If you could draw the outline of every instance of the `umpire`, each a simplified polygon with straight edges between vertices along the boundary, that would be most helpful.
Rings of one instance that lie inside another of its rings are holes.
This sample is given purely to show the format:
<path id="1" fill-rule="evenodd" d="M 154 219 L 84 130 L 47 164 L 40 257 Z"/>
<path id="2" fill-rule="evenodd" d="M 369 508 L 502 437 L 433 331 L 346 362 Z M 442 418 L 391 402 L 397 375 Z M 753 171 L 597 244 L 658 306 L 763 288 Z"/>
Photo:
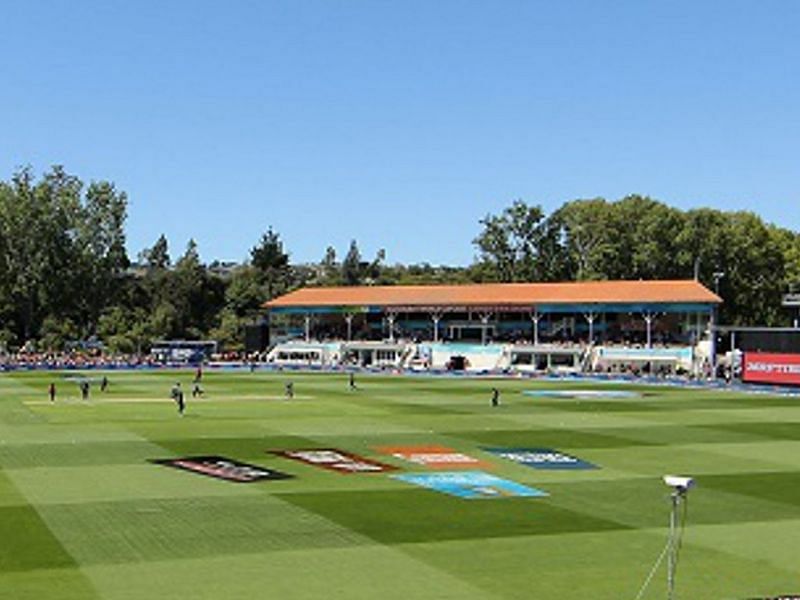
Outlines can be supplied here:
<path id="1" fill-rule="evenodd" d="M 179 415 L 183 416 L 185 408 L 184 394 L 179 381 L 173 387 L 171 391 L 171 396 L 173 400 L 177 403 Z"/>

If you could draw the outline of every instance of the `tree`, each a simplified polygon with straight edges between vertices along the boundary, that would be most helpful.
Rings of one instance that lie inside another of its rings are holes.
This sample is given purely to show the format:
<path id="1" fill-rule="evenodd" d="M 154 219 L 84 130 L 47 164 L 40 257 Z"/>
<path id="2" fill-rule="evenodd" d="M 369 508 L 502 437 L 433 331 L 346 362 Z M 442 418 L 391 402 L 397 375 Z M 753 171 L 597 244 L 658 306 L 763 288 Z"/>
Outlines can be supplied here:
<path id="1" fill-rule="evenodd" d="M 479 248 L 481 262 L 488 279 L 503 282 L 514 281 L 516 277 L 515 268 L 516 257 L 510 238 L 509 224 L 504 216 L 496 216 L 488 215 L 480 221 L 484 228 L 482 232 L 473 242 Z"/>
<path id="2" fill-rule="evenodd" d="M 220 346 L 228 350 L 239 351 L 244 348 L 243 337 L 243 333 L 245 321 L 230 310 L 226 308 L 221 311 L 219 317 L 219 324 L 210 331 L 209 336 L 218 342 Z"/>
<path id="3" fill-rule="evenodd" d="M 206 276 L 206 272 L 200 261 L 197 245 L 194 239 L 190 239 L 184 253 L 177 261 L 172 275 L 173 303 L 177 310 L 179 319 L 179 329 L 192 338 L 198 338 L 203 327 L 202 318 L 204 312 L 203 300 L 203 290 Z"/>
<path id="4" fill-rule="evenodd" d="M 253 315 L 257 312 L 265 301 L 265 294 L 260 281 L 260 275 L 254 267 L 246 265 L 235 270 L 228 284 L 224 294 L 225 302 L 225 309 L 240 318 Z"/>
<path id="5" fill-rule="evenodd" d="M 375 258 L 371 262 L 363 264 L 362 271 L 365 279 L 364 283 L 372 285 L 379 283 L 389 284 L 390 282 L 386 281 L 382 281 L 383 263 L 386 257 L 386 253 L 384 249 L 379 249 L 376 254 Z"/>
<path id="6" fill-rule="evenodd" d="M 676 237 L 676 248 L 675 257 L 677 265 L 683 277 L 695 277 L 707 283 L 713 279 L 713 273 L 724 270 L 727 259 L 726 255 L 731 243 L 728 225 L 728 219 L 724 213 L 714 209 L 702 208 L 688 211 L 684 214 L 682 226 Z"/>
<path id="7" fill-rule="evenodd" d="M 341 272 L 342 270 L 342 281 L 344 285 L 349 286 L 361 285 L 363 274 L 361 256 L 356 240 L 352 239 L 348 252 L 342 263 Z"/>
<path id="8" fill-rule="evenodd" d="M 720 293 L 725 301 L 722 307 L 723 316 L 735 324 L 748 325 L 766 324 L 773 325 L 782 322 L 785 318 L 780 303 L 785 283 L 785 268 L 784 257 L 779 243 L 769 227 L 754 213 L 741 211 L 728 214 L 728 230 L 731 243 L 725 250 L 726 259 L 721 270 L 725 275 L 720 281 Z M 714 288 L 713 283 L 708 282 L 709 287 Z"/>
<path id="9" fill-rule="evenodd" d="M 337 256 L 335 248 L 332 246 L 327 246 L 325 254 L 319 265 L 319 275 L 318 280 L 320 284 L 330 286 L 340 284 L 340 270 L 337 261 Z"/>
<path id="10" fill-rule="evenodd" d="M 553 214 L 561 229 L 567 266 L 566 270 L 572 278 L 579 280 L 596 279 L 608 279 L 607 268 L 610 262 L 606 260 L 612 249 L 611 240 L 618 236 L 619 231 L 614 225 L 611 218 L 611 211 L 606 200 L 601 198 L 588 200 L 576 200 L 565 204 Z"/>
<path id="11" fill-rule="evenodd" d="M 540 206 L 530 206 L 521 200 L 517 200 L 499 215 L 488 215 L 480 221 L 484 229 L 472 243 L 478 247 L 480 264 L 477 272 L 481 280 L 508 282 L 541 281 L 550 281 L 559 278 L 563 272 L 563 250 L 559 243 L 559 229 L 553 226 L 555 222 L 545 218 L 545 214 Z"/>
<path id="12" fill-rule="evenodd" d="M 266 296 L 263 300 L 268 300 L 284 292 L 287 287 L 290 273 L 289 254 L 284 251 L 283 244 L 278 234 L 270 227 L 256 246 L 251 249 L 251 263 L 258 272 L 266 290 Z"/>
<path id="13" fill-rule="evenodd" d="M 86 200 L 78 229 L 77 244 L 81 257 L 80 264 L 87 287 L 90 292 L 81 297 L 83 310 L 90 330 L 94 330 L 101 312 L 104 307 L 114 302 L 119 291 L 120 280 L 130 263 L 126 254 L 124 225 L 127 215 L 127 195 L 123 192 L 117 192 L 113 184 L 106 182 L 93 182 L 87 189 Z"/>
<path id="14" fill-rule="evenodd" d="M 79 336 L 78 330 L 74 322 L 68 318 L 59 318 L 52 316 L 48 316 L 43 321 L 40 334 L 41 338 L 37 348 L 42 351 L 55 352 L 63 351 L 67 342 L 76 340 Z"/>
<path id="15" fill-rule="evenodd" d="M 172 292 L 171 302 L 177 313 L 177 327 L 179 335 L 195 339 L 202 337 L 211 327 L 215 320 L 217 314 L 224 304 L 224 286 L 218 278 L 210 275 L 205 266 L 201 263 L 196 242 L 190 238 L 184 254 L 176 263 L 171 276 L 172 282 L 171 286 Z"/>
<path id="16" fill-rule="evenodd" d="M 631 195 L 608 205 L 609 213 L 610 231 L 614 234 L 607 241 L 604 273 L 610 279 L 668 279 L 691 276 L 674 261 L 677 250 L 676 240 L 683 227 L 683 213 L 645 196 Z"/>
<path id="17" fill-rule="evenodd" d="M 148 310 L 141 306 L 133 308 L 114 306 L 105 311 L 99 318 L 97 331 L 106 348 L 112 352 L 119 353 L 133 353 L 140 354 L 149 347 L 150 343 L 157 335 L 150 322 Z"/>
<path id="18" fill-rule="evenodd" d="M 141 293 L 138 299 L 140 305 L 145 304 L 149 309 L 148 319 L 152 323 L 160 306 L 167 303 L 172 303 L 174 294 L 173 280 L 170 268 L 171 261 L 169 253 L 168 242 L 164 234 L 161 234 L 152 247 L 144 250 L 140 254 L 140 261 L 145 265 L 145 274 L 140 287 Z M 155 334 L 161 337 L 169 337 L 173 328 L 172 324 L 167 325 L 163 316 L 167 313 L 162 310 L 159 314 L 158 324 L 150 328 Z"/>
<path id="19" fill-rule="evenodd" d="M 151 249 L 144 250 L 141 254 L 140 257 L 145 264 L 148 270 L 164 270 L 169 268 L 171 263 L 168 246 L 168 242 L 164 234 L 162 233 Z"/>
<path id="20" fill-rule="evenodd" d="M 779 248 L 783 255 L 784 268 L 785 272 L 785 288 L 795 291 L 800 291 L 800 233 L 798 233 L 772 225 L 769 226 L 770 234 Z"/>
<path id="21" fill-rule="evenodd" d="M 8 316 L 21 340 L 27 340 L 37 336 L 44 317 L 49 314 L 67 317 L 74 313 L 75 295 L 69 292 L 78 288 L 80 282 L 72 280 L 75 273 L 71 263 L 75 257 L 75 230 L 79 218 L 81 183 L 78 179 L 65 173 L 61 167 L 54 167 L 37 184 L 30 169 L 23 169 L 13 175 L 11 185 L 4 185 L 0 193 L 0 234 L 4 255 L 4 289 L 7 301 Z"/>

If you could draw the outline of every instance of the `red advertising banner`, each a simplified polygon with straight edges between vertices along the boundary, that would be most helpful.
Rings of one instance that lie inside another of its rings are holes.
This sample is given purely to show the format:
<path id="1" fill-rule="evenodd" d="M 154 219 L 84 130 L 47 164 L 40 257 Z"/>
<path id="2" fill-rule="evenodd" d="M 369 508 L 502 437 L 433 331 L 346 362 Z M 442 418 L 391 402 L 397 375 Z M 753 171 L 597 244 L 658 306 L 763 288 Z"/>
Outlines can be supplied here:
<path id="1" fill-rule="evenodd" d="M 800 385 L 800 354 L 758 353 L 748 352 L 744 354 L 742 372 L 742 377 L 744 382 Z"/>

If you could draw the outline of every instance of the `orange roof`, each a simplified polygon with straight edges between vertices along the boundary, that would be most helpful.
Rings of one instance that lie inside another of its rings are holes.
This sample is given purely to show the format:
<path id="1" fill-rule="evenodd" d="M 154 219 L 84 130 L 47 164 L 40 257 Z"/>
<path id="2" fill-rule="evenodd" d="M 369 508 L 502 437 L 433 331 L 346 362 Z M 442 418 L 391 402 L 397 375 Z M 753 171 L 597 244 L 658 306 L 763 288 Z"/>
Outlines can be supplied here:
<path id="1" fill-rule="evenodd" d="M 301 307 L 364 306 L 498 306 L 521 306 L 543 304 L 581 304 L 692 303 L 715 304 L 722 301 L 719 297 L 695 280 L 670 280 L 648 281 L 637 280 L 633 281 L 598 281 L 551 283 L 502 283 L 455 285 L 371 286 L 347 287 L 307 287 L 296 290 L 265 303 L 264 308 Z"/>

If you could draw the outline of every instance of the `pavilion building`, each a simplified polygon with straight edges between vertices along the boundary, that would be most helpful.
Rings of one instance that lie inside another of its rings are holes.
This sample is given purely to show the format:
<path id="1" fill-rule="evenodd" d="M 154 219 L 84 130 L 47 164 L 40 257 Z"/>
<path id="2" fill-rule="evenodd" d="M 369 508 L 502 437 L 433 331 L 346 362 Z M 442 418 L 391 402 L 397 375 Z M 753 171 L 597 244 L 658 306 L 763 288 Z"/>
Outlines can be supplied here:
<path id="1" fill-rule="evenodd" d="M 710 344 L 713 363 L 714 324 L 716 309 L 722 300 L 696 280 L 598 281 L 551 283 L 493 283 L 489 284 L 331 287 L 307 287 L 296 290 L 265 303 L 270 325 L 270 340 L 277 342 L 293 339 L 306 341 L 339 340 L 351 344 L 380 341 L 388 347 L 407 341 L 441 343 L 469 343 L 474 345 L 511 344 L 516 346 L 629 344 L 647 349 L 664 345 L 692 347 L 704 340 Z"/>

